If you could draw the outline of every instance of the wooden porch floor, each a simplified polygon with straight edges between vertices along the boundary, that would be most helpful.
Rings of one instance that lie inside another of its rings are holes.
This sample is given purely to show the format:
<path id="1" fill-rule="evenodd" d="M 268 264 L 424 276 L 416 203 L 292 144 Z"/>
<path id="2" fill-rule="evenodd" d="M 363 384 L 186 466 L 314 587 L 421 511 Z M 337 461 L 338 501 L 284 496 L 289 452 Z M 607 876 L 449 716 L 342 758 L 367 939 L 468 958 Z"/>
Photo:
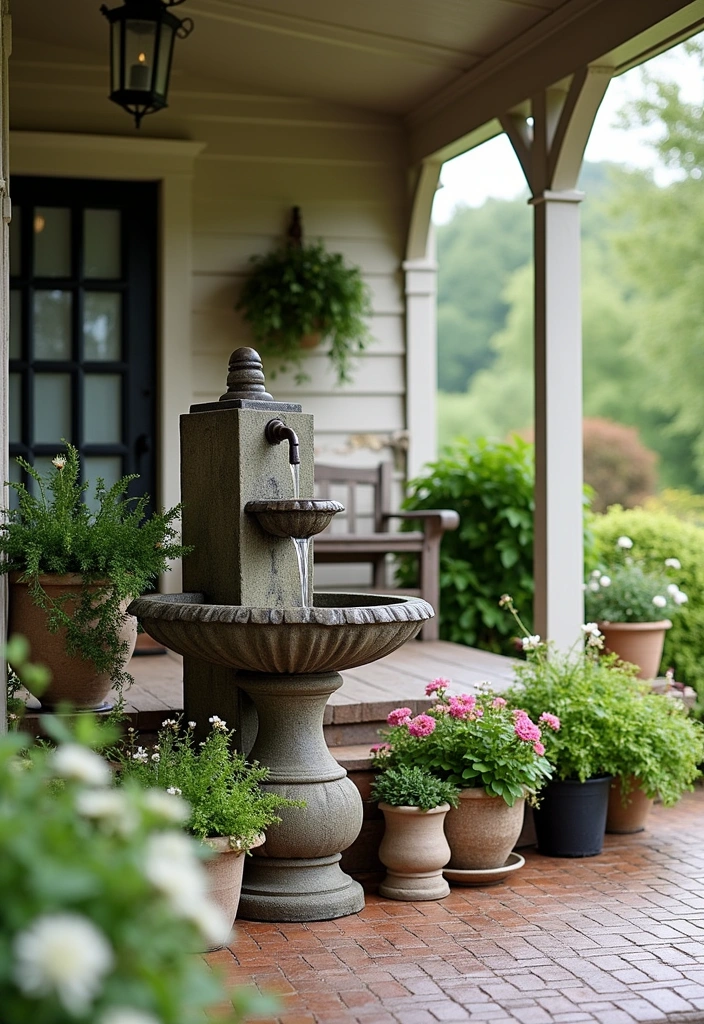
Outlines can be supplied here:
<path id="1" fill-rule="evenodd" d="M 394 653 L 372 664 L 343 673 L 343 686 L 331 697 L 326 714 L 326 724 L 343 724 L 375 720 L 389 713 L 384 709 L 408 703 L 414 712 L 428 706 L 424 686 L 438 676 L 450 679 L 457 689 L 472 691 L 481 681 L 489 681 L 497 691 L 503 691 L 512 681 L 512 659 L 445 641 L 418 642 L 410 641 Z M 137 656 L 130 661 L 129 669 L 135 680 L 134 686 L 126 693 L 127 711 L 132 717 L 136 717 L 142 730 L 155 728 L 167 712 L 172 715 L 183 710 L 183 687 L 181 661 L 176 655 L 168 654 Z"/>

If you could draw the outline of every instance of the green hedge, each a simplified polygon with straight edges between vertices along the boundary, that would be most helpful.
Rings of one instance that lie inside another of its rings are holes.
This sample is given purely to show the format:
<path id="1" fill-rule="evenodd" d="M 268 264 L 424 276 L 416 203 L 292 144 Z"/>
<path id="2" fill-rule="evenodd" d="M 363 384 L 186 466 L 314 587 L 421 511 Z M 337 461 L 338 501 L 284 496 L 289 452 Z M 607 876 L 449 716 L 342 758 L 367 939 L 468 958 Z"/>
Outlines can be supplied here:
<path id="1" fill-rule="evenodd" d="M 683 681 L 697 689 L 700 705 L 704 700 L 704 529 L 681 519 L 667 512 L 654 512 L 642 509 L 625 510 L 615 506 L 603 515 L 591 517 L 591 527 L 595 541 L 594 560 L 596 565 L 601 557 L 607 561 L 612 554 L 618 537 L 625 535 L 633 539 L 635 552 L 649 565 L 661 564 L 666 558 L 675 557 L 681 562 L 681 572 L 672 574 L 679 586 L 688 596 L 688 603 L 680 608 L 667 635 L 661 669 L 673 666 L 677 681 Z"/>

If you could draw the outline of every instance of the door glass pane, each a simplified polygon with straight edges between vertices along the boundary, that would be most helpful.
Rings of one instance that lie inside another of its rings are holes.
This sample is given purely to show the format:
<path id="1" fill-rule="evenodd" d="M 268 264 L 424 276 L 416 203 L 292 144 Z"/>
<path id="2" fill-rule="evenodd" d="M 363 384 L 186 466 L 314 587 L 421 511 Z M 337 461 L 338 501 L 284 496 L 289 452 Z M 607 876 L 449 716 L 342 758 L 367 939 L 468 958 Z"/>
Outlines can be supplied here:
<path id="1" fill-rule="evenodd" d="M 122 467 L 122 456 L 88 456 L 81 459 L 84 467 L 84 478 L 89 482 L 90 486 L 85 496 L 86 503 L 91 509 L 95 510 L 97 503 L 94 498 L 97 479 L 101 477 L 108 489 L 123 476 Z"/>
<path id="2" fill-rule="evenodd" d="M 116 279 L 121 277 L 121 216 L 119 210 L 85 209 L 84 214 L 84 278 Z"/>
<path id="3" fill-rule="evenodd" d="M 20 443 L 22 439 L 22 430 L 21 375 L 17 373 L 13 373 L 9 375 L 9 439 L 10 443 Z"/>
<path id="4" fill-rule="evenodd" d="M 70 235 L 71 219 L 70 210 L 66 208 L 48 207 L 36 207 L 34 218 L 34 274 L 39 277 L 69 277 L 71 273 L 71 239 Z"/>
<path id="5" fill-rule="evenodd" d="M 51 461 L 54 456 L 35 456 L 33 462 L 34 469 L 41 475 L 44 480 L 47 480 L 55 470 Z M 35 481 L 30 477 L 28 483 L 28 488 L 35 496 L 39 496 L 39 488 Z M 61 454 L 61 446 L 57 443 L 57 454 Z"/>
<path id="6" fill-rule="evenodd" d="M 61 438 L 71 439 L 71 379 L 69 374 L 45 373 L 37 373 L 34 378 L 34 417 L 33 431 L 35 443 L 54 443 L 59 451 Z"/>
<path id="7" fill-rule="evenodd" d="M 84 292 L 83 330 L 84 360 L 119 360 L 121 356 L 121 294 L 113 292 Z"/>
<path id="8" fill-rule="evenodd" d="M 47 291 L 38 289 L 34 294 L 34 358 L 39 359 L 63 360 L 71 357 L 71 339 L 72 293 L 58 290 Z"/>
<path id="9" fill-rule="evenodd" d="M 20 275 L 22 271 L 21 262 L 21 230 L 22 218 L 21 207 L 13 205 L 11 218 L 9 235 L 10 243 L 10 274 L 14 276 Z"/>
<path id="10" fill-rule="evenodd" d="M 22 354 L 22 347 L 21 343 L 22 331 L 22 297 L 21 292 L 17 290 L 13 290 L 10 294 L 10 312 L 9 335 L 9 359 L 20 359 Z"/>
<path id="11" fill-rule="evenodd" d="M 122 439 L 122 417 L 121 413 L 122 381 L 120 374 L 86 374 L 84 378 L 84 440 L 86 444 L 120 443 Z"/>
<path id="12" fill-rule="evenodd" d="M 17 483 L 21 482 L 22 478 L 22 470 L 12 456 L 9 461 L 8 472 L 8 480 Z M 16 509 L 19 505 L 19 501 L 17 493 L 11 488 L 7 488 L 9 505 L 9 509 Z"/>

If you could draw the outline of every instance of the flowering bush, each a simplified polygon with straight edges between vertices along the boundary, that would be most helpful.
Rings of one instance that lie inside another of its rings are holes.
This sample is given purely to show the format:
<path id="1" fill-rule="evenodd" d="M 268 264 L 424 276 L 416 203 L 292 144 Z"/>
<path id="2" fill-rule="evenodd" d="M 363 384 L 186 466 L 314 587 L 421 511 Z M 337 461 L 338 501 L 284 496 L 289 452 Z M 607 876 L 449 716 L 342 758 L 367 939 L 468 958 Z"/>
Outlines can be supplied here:
<path id="1" fill-rule="evenodd" d="M 167 719 L 163 722 L 155 745 L 148 747 L 139 745 L 134 729 L 128 732 L 129 739 L 125 748 L 118 748 L 114 753 L 120 765 L 119 778 L 122 783 L 134 781 L 145 787 L 156 787 L 189 802 L 190 814 L 185 825 L 193 835 L 201 839 L 218 836 L 229 836 L 238 847 L 250 848 L 253 840 L 270 825 L 281 821 L 276 811 L 283 807 L 300 807 L 305 806 L 261 789 L 269 774 L 268 768 L 248 764 L 243 755 L 234 751 L 231 744 L 233 733 L 217 715 L 209 719 L 211 729 L 204 742 L 197 744 L 194 739 L 195 722 L 189 722 L 185 730 L 180 729 L 180 720 Z"/>
<path id="2" fill-rule="evenodd" d="M 645 622 L 658 621 L 676 613 L 681 606 L 687 602 L 687 596 L 670 576 L 681 569 L 680 561 L 674 556 L 666 558 L 658 569 L 648 570 L 640 560 L 635 559 L 631 553 L 634 545 L 630 537 L 623 535 L 616 540 L 614 556 L 605 567 L 594 568 L 585 584 L 585 608 L 587 617 L 606 622 Z"/>
<path id="3" fill-rule="evenodd" d="M 409 708 L 398 708 L 388 716 L 389 729 L 384 736 L 388 742 L 376 750 L 375 764 L 380 767 L 415 766 L 425 769 L 439 778 L 464 788 L 483 787 L 488 794 L 502 797 L 510 807 L 522 796 L 533 796 L 550 777 L 551 769 L 544 755 L 543 730 L 525 711 L 510 707 L 504 698 L 494 695 L 486 688 L 479 697 L 468 694 L 448 695 L 448 680 L 438 678 L 426 687 L 427 696 L 436 695 L 436 702 L 426 713 L 412 717 Z M 560 727 L 559 721 L 554 717 L 543 720 L 548 732 Z"/>

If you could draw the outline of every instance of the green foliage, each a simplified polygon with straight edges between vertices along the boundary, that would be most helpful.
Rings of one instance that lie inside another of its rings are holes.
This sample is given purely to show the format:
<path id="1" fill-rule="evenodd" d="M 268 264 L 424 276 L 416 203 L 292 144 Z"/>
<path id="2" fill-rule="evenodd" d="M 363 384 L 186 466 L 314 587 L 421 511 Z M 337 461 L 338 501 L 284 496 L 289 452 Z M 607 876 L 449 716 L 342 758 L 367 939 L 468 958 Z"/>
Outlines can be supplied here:
<path id="1" fill-rule="evenodd" d="M 441 602 L 441 638 L 499 652 L 512 653 L 510 625 L 497 606 L 500 595 L 510 589 L 527 607 L 533 604 L 533 448 L 516 437 L 511 444 L 500 444 L 481 439 L 473 443 L 461 439 L 428 467 L 425 475 L 409 482 L 409 495 L 403 507 L 411 509 L 454 508 L 460 515 L 460 528 L 444 535 L 441 548 L 440 565 Z M 412 586 L 412 567 L 402 563 L 398 574 L 401 585 Z"/>
<path id="2" fill-rule="evenodd" d="M 245 282 L 236 308 L 244 311 L 244 318 L 251 326 L 255 340 L 276 360 L 281 372 L 291 365 L 296 369 L 298 382 L 308 379 L 301 369 L 303 355 L 299 343 L 303 336 L 319 332 L 330 341 L 328 355 L 336 371 L 338 384 L 350 383 L 352 358 L 361 354 L 369 343 L 370 335 L 365 319 L 371 312 L 369 291 L 358 268 L 347 265 L 340 253 L 328 253 L 322 243 L 303 246 L 286 245 L 267 254 L 251 257 L 252 270 Z"/>
<path id="3" fill-rule="evenodd" d="M 662 666 L 673 666 L 677 679 L 698 689 L 700 703 L 704 697 L 704 663 L 701 658 L 704 647 L 704 530 L 667 512 L 654 513 L 640 509 L 623 510 L 616 507 L 609 510 L 605 515 L 592 517 L 591 527 L 595 540 L 595 562 L 609 557 L 613 551 L 618 538 L 623 535 L 630 537 L 648 565 L 662 565 L 666 559 L 675 558 L 681 563 L 681 569 L 676 570 L 677 583 L 688 596 L 688 602 L 681 607 L 666 637 Z"/>
<path id="4" fill-rule="evenodd" d="M 585 602 L 586 618 L 599 622 L 656 622 L 677 614 L 688 598 L 675 581 L 679 572 L 679 559 L 671 557 L 669 567 L 665 561 L 653 562 L 651 558 L 647 565 L 637 556 L 631 554 L 633 543 L 629 537 L 621 536 L 617 541 L 610 556 L 602 558 L 599 566 L 592 571 L 585 585 Z"/>
<path id="5" fill-rule="evenodd" d="M 704 495 L 692 493 L 686 489 L 666 488 L 657 495 L 649 498 L 644 502 L 643 506 L 646 511 L 653 513 L 665 512 L 675 516 L 683 521 L 704 528 Z"/>
<path id="6" fill-rule="evenodd" d="M 18 506 L 15 510 L 3 509 L 0 530 L 0 573 L 19 572 L 28 585 L 33 602 L 47 612 L 49 628 L 53 633 L 65 628 L 67 652 L 93 662 L 98 673 L 107 672 L 119 687 L 132 679 L 122 668 L 128 644 L 120 639 L 126 600 L 140 595 L 169 567 L 168 561 L 188 551 L 177 543 L 173 523 L 180 516 L 181 506 L 145 518 L 148 495 L 135 500 L 123 498 L 129 483 L 137 477 L 127 476 L 107 490 L 99 477 L 95 489 L 95 511 L 91 511 L 83 498 L 90 484 L 79 484 L 80 467 L 77 450 L 66 442 L 66 454 L 53 459 L 54 470 L 44 478 L 21 457 L 16 460 L 35 482 L 39 493 L 36 498 L 22 483 L 9 483 L 18 495 Z M 84 584 L 95 586 L 57 600 L 50 599 L 40 583 L 41 574 L 79 574 Z M 77 601 L 69 614 L 63 605 Z"/>
<path id="7" fill-rule="evenodd" d="M 618 753 L 614 769 L 627 783 L 621 787 L 627 791 L 627 784 L 631 777 L 636 779 L 648 797 L 659 797 L 665 806 L 674 805 L 700 775 L 699 767 L 704 761 L 704 726 L 688 716 L 682 701 L 675 695 L 645 693 L 637 699 L 632 701 L 621 716 L 616 744 Z"/>
<path id="8" fill-rule="evenodd" d="M 627 508 L 639 505 L 655 492 L 657 455 L 642 444 L 635 428 L 598 417 L 583 419 L 583 457 L 584 479 L 594 492 L 592 507 L 593 511 L 602 512 L 615 503 Z"/>
<path id="9" fill-rule="evenodd" d="M 377 776 L 372 788 L 371 794 L 373 799 L 395 806 L 417 807 L 426 811 L 447 803 L 454 807 L 458 804 L 458 787 L 437 777 L 419 766 L 400 764 L 396 767 L 390 767 Z"/>
<path id="10" fill-rule="evenodd" d="M 247 850 L 268 826 L 281 820 L 277 813 L 280 808 L 304 806 L 261 789 L 269 774 L 268 768 L 248 764 L 243 755 L 232 750 L 232 734 L 221 719 L 214 716 L 211 720 L 211 730 L 201 746 L 194 741 L 195 723 L 190 723 L 185 730 L 181 730 L 179 721 L 166 719 L 159 732 L 157 744 L 152 747 L 141 747 L 133 730 L 129 732 L 130 740 L 124 749 L 118 747 L 113 753 L 120 766 L 119 779 L 125 784 L 133 780 L 145 787 L 156 787 L 182 797 L 190 804 L 191 814 L 187 824 L 188 831 L 199 838 L 227 836 Z"/>
<path id="11" fill-rule="evenodd" d="M 441 779 L 461 788 L 484 788 L 489 795 L 502 797 L 510 807 L 523 796 L 533 797 L 551 776 L 551 770 L 540 745 L 541 731 L 533 722 L 528 723 L 527 738 L 520 738 L 521 725 L 506 701 L 486 691 L 477 699 L 473 695 L 447 696 L 445 680 L 436 680 L 437 703 L 426 713 L 413 719 L 402 714 L 406 709 L 398 709 L 389 716 L 390 729 L 384 734 L 391 749 L 376 758 L 380 767 L 415 766 L 429 772 Z"/>
<path id="12" fill-rule="evenodd" d="M 0 996 L 3 1024 L 103 1024 L 120 1019 L 167 1024 L 197 1024 L 215 1004 L 232 1000 L 233 1011 L 222 1019 L 234 1022 L 273 1012 L 243 991 L 231 993 L 194 952 L 226 938 L 229 926 L 207 895 L 207 883 L 198 859 L 204 851 L 177 828 L 187 810 L 180 800 L 132 785 L 116 791 L 108 763 L 81 742 L 97 743 L 102 735 L 91 715 L 78 718 L 75 733 L 57 718 L 46 723 L 58 745 L 31 746 L 31 737 L 15 732 L 0 737 Z M 22 676 L 25 669 L 16 650 L 13 655 Z"/>
<path id="13" fill-rule="evenodd" d="M 23 687 L 30 689 L 33 694 L 40 695 L 50 682 L 50 674 L 45 666 L 28 662 L 30 651 L 26 638 L 20 635 L 13 635 L 5 646 L 5 654 L 7 673 L 7 718 L 9 731 L 18 731 L 26 709 L 25 700 L 18 696 Z"/>

